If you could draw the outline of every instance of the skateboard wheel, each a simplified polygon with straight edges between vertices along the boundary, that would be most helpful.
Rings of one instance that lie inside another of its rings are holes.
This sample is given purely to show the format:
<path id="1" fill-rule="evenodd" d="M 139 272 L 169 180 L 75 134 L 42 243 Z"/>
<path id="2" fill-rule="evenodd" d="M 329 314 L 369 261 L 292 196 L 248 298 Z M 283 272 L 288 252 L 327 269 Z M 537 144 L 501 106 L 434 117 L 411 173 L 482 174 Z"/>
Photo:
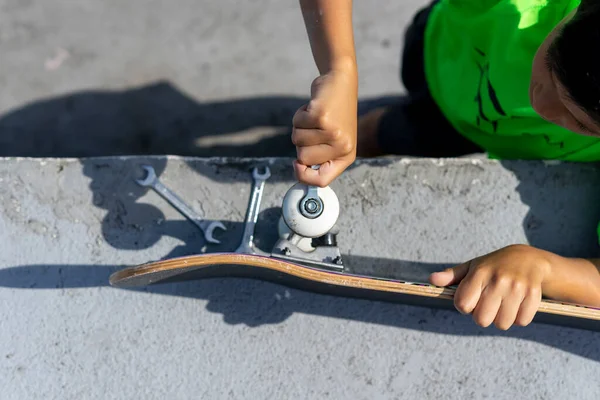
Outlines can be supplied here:
<path id="1" fill-rule="evenodd" d="M 292 232 L 285 222 L 283 218 L 284 217 L 280 217 L 278 223 L 278 234 L 280 239 L 288 240 Z M 307 253 L 313 251 L 315 249 L 312 245 L 312 239 L 305 237 L 298 241 L 296 245 L 299 249 Z"/>
<path id="2" fill-rule="evenodd" d="M 300 211 L 300 206 L 308 191 L 308 186 L 301 183 L 297 183 L 290 188 L 284 197 L 282 207 L 282 216 L 285 223 L 293 232 L 301 236 L 309 238 L 314 238 L 319 237 L 330 231 L 336 223 L 339 215 L 339 201 L 335 193 L 330 187 L 318 188 L 317 192 L 322 204 L 322 208 L 318 217 L 308 218 Z"/>

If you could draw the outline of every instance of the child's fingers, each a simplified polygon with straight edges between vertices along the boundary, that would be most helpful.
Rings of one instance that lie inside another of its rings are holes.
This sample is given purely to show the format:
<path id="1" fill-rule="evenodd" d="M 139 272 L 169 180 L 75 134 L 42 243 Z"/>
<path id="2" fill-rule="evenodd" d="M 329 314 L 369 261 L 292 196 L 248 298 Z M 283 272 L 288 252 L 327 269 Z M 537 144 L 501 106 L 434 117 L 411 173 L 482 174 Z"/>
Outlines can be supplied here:
<path id="1" fill-rule="evenodd" d="M 319 169 L 315 170 L 308 166 L 301 164 L 296 159 L 293 163 L 295 174 L 298 181 L 308 185 L 323 187 L 328 186 L 341 172 L 345 167 L 345 165 L 337 161 L 333 162 L 331 161 L 321 164 Z"/>
<path id="2" fill-rule="evenodd" d="M 332 150 L 329 145 L 321 144 L 307 147 L 301 147 L 297 149 L 297 161 L 301 164 L 310 167 L 314 165 L 320 166 L 333 159 Z M 321 173 L 327 171 L 320 171 Z"/>
<path id="3" fill-rule="evenodd" d="M 521 304 L 520 308 L 517 315 L 515 319 L 515 324 L 522 326 L 527 326 L 532 322 L 535 315 L 538 310 L 541 303 L 542 296 L 541 295 L 541 290 L 533 290 L 526 296 Z"/>
<path id="4" fill-rule="evenodd" d="M 432 273 L 429 278 L 431 284 L 438 286 L 449 286 L 454 285 L 461 281 L 468 273 L 471 262 L 467 262 L 451 268 L 447 268 L 446 270 L 438 272 Z"/>
<path id="5" fill-rule="evenodd" d="M 323 130 L 317 129 L 294 128 L 292 132 L 291 140 L 294 145 L 298 147 L 305 147 L 328 143 L 327 142 L 328 135 Z"/>
<path id="6" fill-rule="evenodd" d="M 322 127 L 323 123 L 323 117 L 319 111 L 315 108 L 311 109 L 308 108 L 308 103 L 297 110 L 292 119 L 292 123 L 293 127 L 303 129 L 317 129 Z"/>
<path id="7" fill-rule="evenodd" d="M 480 274 L 469 272 L 466 277 L 462 280 L 458 286 L 454 296 L 454 304 L 456 309 L 463 314 L 471 314 L 477 307 L 482 297 L 482 290 L 486 287 Z"/>
<path id="8" fill-rule="evenodd" d="M 495 319 L 494 318 L 494 323 L 497 328 L 502 330 L 506 330 L 510 328 L 514 323 L 516 319 L 521 306 L 523 300 L 523 296 L 517 293 L 510 293 L 502 298 L 500 307 Z"/>
<path id="9" fill-rule="evenodd" d="M 484 289 L 482 295 L 473 311 L 473 319 L 479 326 L 486 327 L 490 326 L 496 318 L 502 302 L 502 298 L 496 290 L 492 289 L 489 286 Z"/>

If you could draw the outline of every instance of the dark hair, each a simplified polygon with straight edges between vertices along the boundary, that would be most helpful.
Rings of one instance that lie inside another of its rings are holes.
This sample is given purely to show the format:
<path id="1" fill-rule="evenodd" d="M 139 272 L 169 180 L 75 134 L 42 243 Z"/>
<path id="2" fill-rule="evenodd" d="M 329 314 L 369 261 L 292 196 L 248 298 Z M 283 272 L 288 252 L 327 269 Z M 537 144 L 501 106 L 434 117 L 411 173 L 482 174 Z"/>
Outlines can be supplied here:
<path id="1" fill-rule="evenodd" d="M 558 79 L 565 88 L 571 99 L 600 125 L 600 0 L 582 0 L 573 18 L 560 29 L 548 50 L 547 60 Z"/>

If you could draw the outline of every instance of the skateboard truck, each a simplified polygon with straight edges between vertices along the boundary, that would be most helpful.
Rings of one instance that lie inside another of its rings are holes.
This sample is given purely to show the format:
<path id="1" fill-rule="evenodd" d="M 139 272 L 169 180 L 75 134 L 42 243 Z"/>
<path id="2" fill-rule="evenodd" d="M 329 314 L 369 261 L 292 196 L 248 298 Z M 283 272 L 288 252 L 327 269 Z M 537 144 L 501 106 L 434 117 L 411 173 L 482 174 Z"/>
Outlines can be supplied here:
<path id="1" fill-rule="evenodd" d="M 311 243 L 313 247 L 312 251 L 307 251 L 298 244 L 306 238 L 293 233 L 287 238 L 280 238 L 275 244 L 271 253 L 271 257 L 304 264 L 310 264 L 315 266 L 338 270 L 344 270 L 341 254 L 337 246 L 335 233 L 327 233 L 320 238 L 313 239 Z"/>
<path id="2" fill-rule="evenodd" d="M 298 183 L 288 190 L 283 201 L 282 214 L 278 226 L 279 239 L 269 253 L 261 250 L 254 245 L 255 228 L 257 220 L 265 182 L 270 176 L 270 169 L 266 166 L 263 173 L 259 172 L 259 168 L 253 168 L 252 175 L 254 181 L 245 220 L 242 238 L 234 253 L 258 255 L 286 260 L 302 264 L 307 264 L 317 267 L 339 270 L 343 269 L 342 256 L 337 246 L 336 235 L 331 230 L 336 221 L 339 214 L 339 203 L 337 197 L 330 188 L 311 187 Z"/>
<path id="3" fill-rule="evenodd" d="M 339 201 L 332 189 L 328 187 L 323 188 L 297 183 L 288 190 L 284 197 L 282 208 L 282 214 L 278 228 L 280 238 L 273 248 L 271 255 L 273 257 L 301 263 L 309 263 L 317 266 L 339 270 L 343 269 L 342 257 L 337 244 L 336 234 L 331 231 L 337 221 L 339 214 Z M 313 166 L 312 169 L 318 169 L 318 166 Z"/>

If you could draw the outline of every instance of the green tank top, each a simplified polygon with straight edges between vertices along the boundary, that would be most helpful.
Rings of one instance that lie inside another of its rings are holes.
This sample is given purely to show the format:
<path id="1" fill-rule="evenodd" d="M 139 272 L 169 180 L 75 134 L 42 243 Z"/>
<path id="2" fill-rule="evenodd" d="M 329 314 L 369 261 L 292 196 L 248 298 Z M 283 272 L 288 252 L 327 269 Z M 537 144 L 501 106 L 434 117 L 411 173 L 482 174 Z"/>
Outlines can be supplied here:
<path id="1" fill-rule="evenodd" d="M 533 109 L 529 100 L 529 84 L 533 59 L 538 47 L 557 24 L 579 4 L 580 0 L 442 0 L 432 9 L 425 31 L 425 74 L 432 96 L 446 117 L 459 132 L 486 150 L 491 159 L 553 159 L 567 161 L 600 161 L 600 139 L 576 134 L 543 120 Z"/>

